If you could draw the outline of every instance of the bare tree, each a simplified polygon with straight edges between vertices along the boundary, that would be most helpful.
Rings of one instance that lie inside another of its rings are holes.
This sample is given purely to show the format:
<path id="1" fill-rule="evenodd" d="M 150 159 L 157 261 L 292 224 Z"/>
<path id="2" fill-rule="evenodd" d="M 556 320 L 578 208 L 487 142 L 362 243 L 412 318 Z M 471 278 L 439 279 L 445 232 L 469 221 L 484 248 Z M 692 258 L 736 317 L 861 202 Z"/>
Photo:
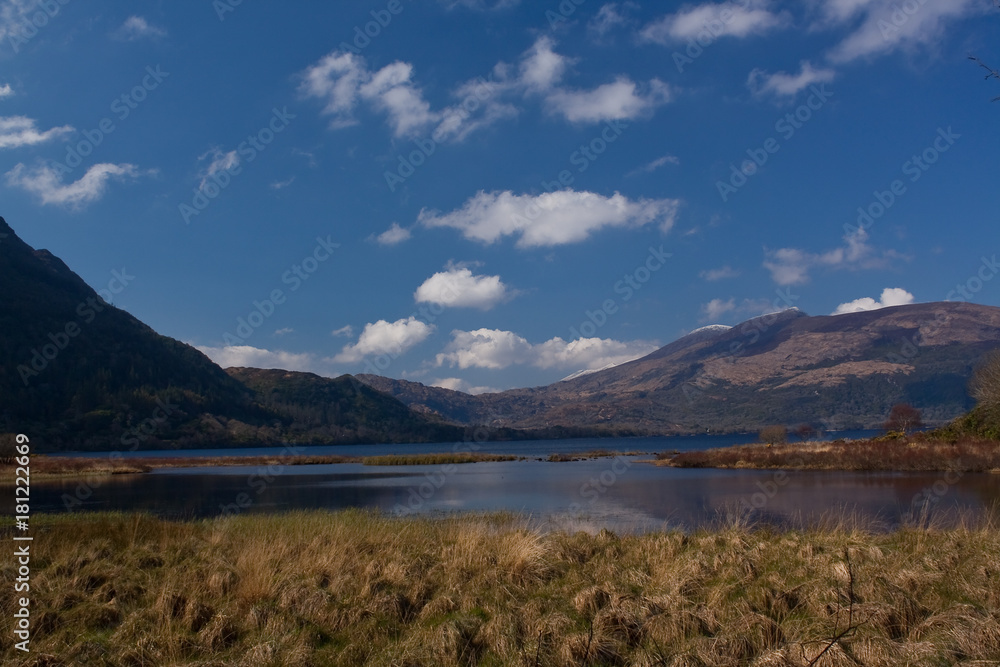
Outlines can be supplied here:
<path id="1" fill-rule="evenodd" d="M 990 409 L 1000 408 L 1000 350 L 996 350 L 987 356 L 974 373 L 970 385 L 970 393 L 980 406 Z"/>
<path id="2" fill-rule="evenodd" d="M 923 425 L 920 411 L 909 404 L 902 403 L 893 406 L 891 410 L 888 418 L 884 425 L 884 429 L 888 432 L 898 431 L 904 434 L 913 429 L 919 428 Z"/>

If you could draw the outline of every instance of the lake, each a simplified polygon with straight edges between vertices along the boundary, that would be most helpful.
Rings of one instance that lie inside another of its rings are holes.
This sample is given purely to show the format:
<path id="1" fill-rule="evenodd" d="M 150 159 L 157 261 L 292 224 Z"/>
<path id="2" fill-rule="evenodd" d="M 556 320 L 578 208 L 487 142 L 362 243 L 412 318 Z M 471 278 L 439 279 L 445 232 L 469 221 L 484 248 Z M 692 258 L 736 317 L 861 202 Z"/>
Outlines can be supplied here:
<path id="1" fill-rule="evenodd" d="M 597 439 L 484 443 L 478 451 L 532 457 L 528 460 L 452 465 L 377 467 L 354 464 L 298 466 L 241 466 L 168 469 L 147 474 L 98 477 L 87 480 L 37 480 L 32 486 L 32 512 L 99 510 L 140 510 L 171 518 L 197 518 L 246 512 L 279 512 L 300 509 L 370 508 L 398 515 L 433 515 L 451 512 L 511 511 L 553 528 L 637 532 L 670 528 L 688 529 L 715 524 L 734 513 L 785 526 L 847 514 L 880 527 L 891 528 L 926 506 L 942 516 L 959 512 L 974 514 L 1000 502 L 1000 475 L 975 474 L 679 469 L 653 466 L 650 454 L 555 463 L 544 460 L 551 453 L 569 453 L 600 449 L 622 452 L 684 451 L 754 441 L 754 435 L 659 438 Z M 307 447 L 311 454 L 372 455 L 453 451 L 452 444 Z M 283 447 L 126 453 L 126 457 L 282 454 Z M 868 435 L 857 432 L 837 437 Z"/>

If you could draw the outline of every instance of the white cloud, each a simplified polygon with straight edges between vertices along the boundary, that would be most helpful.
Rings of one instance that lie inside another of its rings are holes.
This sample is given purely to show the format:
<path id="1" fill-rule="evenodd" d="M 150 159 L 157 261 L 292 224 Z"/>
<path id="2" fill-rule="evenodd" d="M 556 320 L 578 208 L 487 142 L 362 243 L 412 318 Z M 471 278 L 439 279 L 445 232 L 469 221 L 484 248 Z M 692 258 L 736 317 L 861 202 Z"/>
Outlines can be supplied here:
<path id="1" fill-rule="evenodd" d="M 350 325 L 346 325 L 331 332 L 331 335 L 335 337 L 353 337 L 353 327 Z"/>
<path id="2" fill-rule="evenodd" d="M 573 123 L 596 123 L 611 120 L 626 120 L 636 118 L 670 101 L 670 90 L 668 85 L 657 79 L 652 79 L 643 91 L 635 83 L 625 76 L 620 76 L 614 82 L 601 85 L 590 91 L 568 90 L 556 90 L 545 99 L 549 110 L 562 115 L 565 119 Z"/>
<path id="3" fill-rule="evenodd" d="M 521 54 L 517 68 L 503 62 L 496 64 L 488 80 L 481 78 L 460 83 L 452 92 L 455 103 L 440 109 L 433 109 L 414 80 L 413 65 L 399 60 L 376 71 L 370 70 L 364 57 L 348 52 L 333 51 L 303 72 L 300 93 L 324 101 L 323 114 L 332 117 L 331 128 L 338 129 L 357 124 L 355 114 L 360 102 L 384 113 L 396 138 L 432 137 L 436 141 L 461 141 L 474 131 L 520 113 L 512 99 L 540 98 L 548 110 L 576 123 L 635 118 L 670 100 L 670 88 L 656 78 L 640 86 L 624 76 L 591 90 L 575 90 L 561 87 L 566 71 L 576 60 L 557 53 L 553 39 L 543 35 Z"/>
<path id="4" fill-rule="evenodd" d="M 536 195 L 516 195 L 509 191 L 487 193 L 482 191 L 467 201 L 461 208 L 446 214 L 422 209 L 417 222 L 427 227 L 447 227 L 457 229 L 469 240 L 493 243 L 505 236 L 518 236 L 517 247 L 522 248 L 552 246 L 584 241 L 593 233 L 607 227 L 640 227 L 657 222 L 663 232 L 669 231 L 675 221 L 679 201 L 674 199 L 640 200 L 632 201 L 618 193 L 608 197 L 585 191 L 564 190 Z"/>
<path id="5" fill-rule="evenodd" d="M 134 15 L 127 18 L 121 27 L 116 31 L 115 36 L 123 40 L 133 41 L 147 37 L 152 38 L 161 38 L 166 36 L 166 30 L 150 24 L 144 17 Z"/>
<path id="6" fill-rule="evenodd" d="M 835 315 L 873 310 L 893 306 L 905 305 L 914 303 L 914 295 L 901 288 L 886 288 L 882 291 L 879 301 L 869 297 L 860 298 L 850 302 L 840 304 L 832 314 Z"/>
<path id="7" fill-rule="evenodd" d="M 628 173 L 627 176 L 633 176 L 642 173 L 650 173 L 668 164 L 676 165 L 680 165 L 680 160 L 678 157 L 668 154 L 654 160 Z"/>
<path id="8" fill-rule="evenodd" d="M 30 170 L 23 164 L 19 164 L 6 174 L 7 184 L 12 187 L 18 187 L 39 197 L 42 204 L 63 205 L 78 209 L 100 199 L 106 191 L 108 183 L 111 179 L 121 180 L 137 178 L 140 174 L 137 168 L 131 164 L 120 164 L 100 163 L 90 167 L 78 181 L 66 185 L 62 184 L 62 175 L 57 169 L 41 164 Z"/>
<path id="9" fill-rule="evenodd" d="M 602 38 L 614 29 L 628 25 L 632 20 L 626 15 L 629 11 L 639 8 L 635 2 L 625 2 L 620 4 L 616 3 L 609 3 L 602 6 L 587 25 L 588 32 L 599 39 Z"/>
<path id="10" fill-rule="evenodd" d="M 356 363 L 371 355 L 389 355 L 395 358 L 427 339 L 436 328 L 411 316 L 406 319 L 401 319 L 391 323 L 383 320 L 367 324 L 359 337 L 357 343 L 344 346 L 341 352 L 334 357 L 333 361 L 339 363 Z"/>
<path id="11" fill-rule="evenodd" d="M 392 223 L 391 227 L 376 237 L 376 241 L 382 245 L 395 245 L 406 241 L 410 239 L 412 235 L 411 231 L 407 228 L 403 228 L 397 223 Z"/>
<path id="12" fill-rule="evenodd" d="M 214 362 L 223 368 L 246 367 L 268 369 L 280 369 L 290 371 L 313 372 L 319 373 L 314 355 L 307 353 L 298 354 L 282 351 L 275 351 L 247 346 L 230 346 L 222 347 L 196 346 L 198 350 L 207 356 Z"/>
<path id="13" fill-rule="evenodd" d="M 829 53 L 829 58 L 836 63 L 848 62 L 860 58 L 877 56 L 900 49 L 909 50 L 932 47 L 940 41 L 949 23 L 989 11 L 990 3 L 973 0 L 937 0 L 917 3 L 915 10 L 908 13 L 903 9 L 911 6 L 894 0 L 840 0 L 828 3 L 824 12 L 825 27 L 834 27 L 846 24 L 857 27 Z"/>
<path id="14" fill-rule="evenodd" d="M 413 295 L 417 303 L 430 303 L 452 307 L 472 307 L 487 311 L 511 296 L 506 286 L 498 276 L 474 275 L 469 268 L 458 266 L 450 266 L 444 271 L 436 273 L 419 286 Z"/>
<path id="15" fill-rule="evenodd" d="M 74 127 L 68 126 L 57 127 L 41 132 L 37 129 L 35 120 L 22 116 L 14 116 L 10 117 L 0 117 L 0 149 L 11 148 L 17 148 L 23 146 L 34 145 L 57 139 L 73 131 Z"/>
<path id="16" fill-rule="evenodd" d="M 548 92 L 561 81 L 568 66 L 572 65 L 576 61 L 553 52 L 554 42 L 550 37 L 540 37 L 534 44 L 522 57 L 518 83 L 530 92 Z"/>
<path id="17" fill-rule="evenodd" d="M 269 184 L 269 187 L 274 190 L 280 190 L 285 188 L 291 185 L 295 181 L 295 177 L 294 175 L 283 181 L 274 181 Z"/>
<path id="18" fill-rule="evenodd" d="M 429 386 L 438 387 L 474 395 L 486 393 L 496 393 L 503 390 L 488 386 L 475 386 L 463 379 L 451 377 L 453 378 L 443 378 L 434 380 L 429 383 Z"/>
<path id="19" fill-rule="evenodd" d="M 236 149 L 228 152 L 224 152 L 217 148 L 213 148 L 198 157 L 199 162 L 212 158 L 207 168 L 201 171 L 199 175 L 201 179 L 199 188 L 204 189 L 210 178 L 216 174 L 223 171 L 228 171 L 239 166 L 240 162 L 240 158 Z"/>
<path id="20" fill-rule="evenodd" d="M 286 327 L 276 330 L 274 333 L 275 336 L 283 336 L 294 332 L 294 328 Z"/>
<path id="21" fill-rule="evenodd" d="M 835 71 L 831 69 L 816 69 L 807 61 L 801 61 L 800 66 L 800 72 L 796 74 L 790 74 L 783 72 L 769 74 L 760 69 L 753 69 L 748 78 L 747 85 L 755 95 L 763 95 L 772 94 L 777 97 L 793 97 L 800 91 L 816 83 L 830 83 L 835 77 Z"/>
<path id="22" fill-rule="evenodd" d="M 716 269 L 705 270 L 699 273 L 699 276 L 705 280 L 711 282 L 729 278 L 734 278 L 739 276 L 740 272 L 731 268 L 728 264 L 724 266 Z"/>
<path id="23" fill-rule="evenodd" d="M 769 31 L 789 25 L 791 19 L 787 13 L 773 13 L 766 9 L 767 2 L 751 3 L 724 2 L 719 4 L 709 3 L 686 7 L 676 13 L 667 15 L 641 29 L 640 36 L 645 40 L 663 44 L 675 44 L 697 38 L 703 34 L 713 41 L 724 36 L 742 38 L 764 34 Z M 754 8 L 753 4 L 761 5 Z"/>
<path id="24" fill-rule="evenodd" d="M 778 285 L 793 285 L 809 282 L 811 271 L 818 268 L 841 269 L 871 269 L 884 267 L 893 259 L 902 257 L 896 252 L 890 249 L 879 254 L 868 242 L 868 234 L 863 228 L 843 236 L 844 246 L 822 253 L 812 253 L 796 248 L 784 248 L 767 251 L 764 265 L 771 273 L 772 278 Z"/>
<path id="25" fill-rule="evenodd" d="M 623 342 L 610 339 L 582 338 L 567 342 L 558 336 L 540 344 L 531 344 L 524 338 L 510 331 L 481 328 L 473 331 L 452 331 L 452 339 L 441 354 L 436 355 L 436 365 L 441 366 L 446 364 L 464 369 L 470 368 L 503 369 L 515 365 L 528 365 L 544 369 L 595 369 L 626 362 L 646 355 L 659 348 L 655 343 L 644 341 Z"/>
<path id="26" fill-rule="evenodd" d="M 8 84 L 0 85 L 0 99 L 10 96 L 14 94 L 12 87 Z"/>
<path id="27" fill-rule="evenodd" d="M 717 321 L 727 314 L 743 317 L 755 317 L 779 311 L 771 302 L 764 299 L 744 299 L 738 303 L 733 297 L 726 300 L 715 298 L 701 307 L 702 316 L 700 322 L 706 322 Z"/>

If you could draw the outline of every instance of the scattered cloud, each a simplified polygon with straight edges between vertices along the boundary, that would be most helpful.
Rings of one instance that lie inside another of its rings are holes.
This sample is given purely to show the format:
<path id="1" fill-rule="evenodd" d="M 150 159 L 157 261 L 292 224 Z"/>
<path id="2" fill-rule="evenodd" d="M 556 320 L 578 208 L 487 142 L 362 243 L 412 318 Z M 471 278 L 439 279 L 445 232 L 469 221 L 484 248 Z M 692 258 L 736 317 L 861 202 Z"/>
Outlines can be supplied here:
<path id="1" fill-rule="evenodd" d="M 74 131 L 74 127 L 68 126 L 57 127 L 41 132 L 37 129 L 35 120 L 22 116 L 13 116 L 9 117 L 0 117 L 0 149 L 6 149 L 39 144 L 54 140 Z"/>
<path id="2" fill-rule="evenodd" d="M 636 228 L 657 222 L 664 233 L 673 226 L 679 205 L 677 199 L 631 200 L 618 193 L 608 197 L 585 191 L 563 190 L 537 195 L 516 195 L 509 191 L 487 193 L 481 191 L 467 201 L 461 208 L 446 214 L 424 209 L 418 215 L 418 223 L 428 227 L 446 227 L 459 230 L 465 238 L 489 244 L 499 241 L 503 236 L 518 236 L 517 247 L 522 248 L 553 246 L 584 241 L 592 234 L 606 227 Z"/>
<path id="3" fill-rule="evenodd" d="M 282 328 L 275 331 L 274 334 L 276 336 L 283 336 L 294 332 L 294 328 L 287 327 L 286 328 Z"/>
<path id="4" fill-rule="evenodd" d="M 587 31 L 593 37 L 599 40 L 603 39 L 611 32 L 616 29 L 630 25 L 634 21 L 628 16 L 629 12 L 639 8 L 635 2 L 626 1 L 622 3 L 610 3 L 603 5 L 587 24 Z"/>
<path id="5" fill-rule="evenodd" d="M 354 333 L 353 327 L 350 325 L 346 325 L 331 332 L 331 335 L 335 337 L 353 337 Z"/>
<path id="6" fill-rule="evenodd" d="M 210 159 L 209 165 L 199 173 L 200 180 L 199 188 L 204 189 L 210 179 L 217 173 L 231 170 L 239 166 L 240 162 L 240 158 L 236 149 L 228 152 L 224 152 L 216 146 L 198 157 L 199 163 Z"/>
<path id="7" fill-rule="evenodd" d="M 861 58 L 869 58 L 899 50 L 913 51 L 918 49 L 931 48 L 940 41 L 948 25 L 968 17 L 978 15 L 990 10 L 990 3 L 973 0 L 939 0 L 917 3 L 914 11 L 906 11 L 911 5 L 893 0 L 840 0 L 824 4 L 824 13 L 820 27 L 840 27 L 848 24 L 854 30 L 827 54 L 833 63 L 845 63 Z"/>
<path id="8" fill-rule="evenodd" d="M 17 187 L 37 196 L 43 205 L 52 204 L 65 206 L 75 209 L 80 209 L 102 197 L 110 180 L 122 180 L 139 178 L 140 173 L 135 165 L 102 163 L 91 166 L 78 181 L 63 185 L 61 171 L 42 163 L 31 169 L 20 163 L 6 174 L 7 185 Z"/>
<path id="9" fill-rule="evenodd" d="M 395 358 L 427 339 L 436 330 L 434 326 L 412 317 L 391 322 L 383 320 L 367 324 L 356 343 L 345 345 L 340 353 L 333 358 L 334 363 L 357 363 L 371 355 L 389 355 Z"/>
<path id="10" fill-rule="evenodd" d="M 625 120 L 637 118 L 660 106 L 669 102 L 671 97 L 669 85 L 657 79 L 653 79 L 645 86 L 641 88 L 627 77 L 621 75 L 614 82 L 601 85 L 590 91 L 570 90 L 557 90 L 548 95 L 546 102 L 550 111 L 561 115 L 571 123 L 595 123 L 613 120 Z"/>
<path id="11" fill-rule="evenodd" d="M 914 295 L 901 288 L 884 288 L 878 301 L 870 297 L 865 297 L 840 304 L 831 315 L 868 311 L 893 306 L 912 304 L 915 300 Z"/>
<path id="12" fill-rule="evenodd" d="M 713 40 L 725 36 L 743 38 L 760 35 L 770 31 L 790 25 L 791 17 L 785 12 L 773 13 L 766 8 L 768 3 L 753 3 L 761 6 L 755 7 L 748 3 L 724 2 L 686 6 L 678 12 L 666 15 L 644 27 L 640 32 L 640 37 L 644 40 L 665 45 L 681 43 L 698 37 L 704 33 Z"/>
<path id="13" fill-rule="evenodd" d="M 0 99 L 11 96 L 14 94 L 13 88 L 8 84 L 0 85 Z"/>
<path id="14" fill-rule="evenodd" d="M 595 369 L 626 362 L 646 355 L 659 348 L 655 342 L 643 341 L 622 342 L 610 339 L 582 338 L 567 342 L 558 336 L 540 344 L 531 344 L 524 338 L 510 331 L 483 328 L 473 331 L 452 331 L 452 339 L 441 354 L 436 355 L 436 365 L 457 366 L 462 369 L 479 368 L 498 370 L 515 365 L 528 365 L 543 369 L 555 368 L 564 370 Z"/>
<path id="15" fill-rule="evenodd" d="M 289 186 L 294 182 L 296 177 L 294 175 L 283 181 L 275 181 L 270 183 L 269 187 L 274 190 L 280 190 L 285 188 Z"/>
<path id="16" fill-rule="evenodd" d="M 868 234 L 863 228 L 843 236 L 844 246 L 822 253 L 812 253 L 796 248 L 784 248 L 766 251 L 764 265 L 771 273 L 772 279 L 781 286 L 801 284 L 809 282 L 811 270 L 820 268 L 852 270 L 882 268 L 888 265 L 891 260 L 902 258 L 900 254 L 893 250 L 889 250 L 878 253 L 868 242 Z"/>
<path id="17" fill-rule="evenodd" d="M 340 129 L 357 124 L 356 111 L 362 103 L 384 114 L 396 138 L 432 137 L 436 141 L 461 141 L 473 132 L 506 118 L 517 116 L 520 109 L 512 102 L 539 98 L 548 111 L 574 123 L 589 123 L 637 118 L 670 101 L 670 86 L 657 79 L 639 85 L 624 75 L 591 90 L 579 90 L 563 87 L 562 82 L 568 70 L 577 60 L 555 52 L 555 42 L 551 37 L 541 36 L 522 54 L 516 67 L 499 61 L 487 80 L 480 78 L 461 83 L 451 92 L 457 103 L 439 109 L 433 109 L 415 80 L 413 65 L 398 60 L 375 71 L 370 69 L 364 57 L 350 52 L 333 51 L 302 72 L 300 94 L 324 101 L 323 114 L 331 117 L 330 129 Z"/>
<path id="18" fill-rule="evenodd" d="M 756 96 L 773 95 L 778 98 L 787 97 L 793 97 L 799 92 L 816 83 L 827 83 L 832 82 L 836 74 L 833 69 L 814 69 L 810 62 L 805 60 L 800 63 L 800 71 L 797 75 L 780 72 L 770 74 L 760 69 L 754 69 L 749 75 L 747 85 Z"/>
<path id="19" fill-rule="evenodd" d="M 318 364 L 314 355 L 307 353 L 298 354 L 282 351 L 273 351 L 244 345 L 240 346 L 211 347 L 207 346 L 195 346 L 214 362 L 224 368 L 245 367 L 319 373 L 317 369 Z"/>
<path id="20" fill-rule="evenodd" d="M 449 307 L 468 307 L 489 310 L 497 304 L 510 298 L 512 294 L 498 276 L 474 275 L 470 269 L 462 266 L 448 266 L 445 271 L 436 273 L 419 286 L 413 295 L 417 303 L 431 303 Z"/>
<path id="21" fill-rule="evenodd" d="M 776 308 L 773 303 L 763 299 L 744 299 L 738 303 L 734 297 L 726 300 L 716 298 L 703 305 L 701 309 L 702 315 L 700 322 L 716 322 L 728 315 L 744 318 L 751 318 L 775 312 L 781 309 Z"/>
<path id="22" fill-rule="evenodd" d="M 438 387 L 469 394 L 476 395 L 487 393 L 499 393 L 501 389 L 488 386 L 475 386 L 465 380 L 458 378 L 442 378 L 430 381 L 429 386 Z"/>
<path id="23" fill-rule="evenodd" d="M 728 265 L 715 269 L 706 270 L 699 273 L 699 277 L 707 281 L 712 282 L 730 278 L 738 277 L 741 275 L 739 271 L 732 268 Z"/>
<path id="24" fill-rule="evenodd" d="M 391 227 L 374 238 L 381 245 L 395 245 L 409 240 L 412 236 L 410 229 L 401 227 L 398 223 L 392 223 Z"/>
<path id="25" fill-rule="evenodd" d="M 642 173 L 650 173 L 668 164 L 676 165 L 680 165 L 680 160 L 678 157 L 668 154 L 654 160 L 626 174 L 628 176 L 633 176 Z"/>
<path id="26" fill-rule="evenodd" d="M 161 38 L 167 35 L 166 30 L 150 24 L 146 19 L 140 16 L 133 15 L 127 18 L 123 24 L 115 33 L 116 38 L 128 41 L 134 41 L 145 38 Z"/>

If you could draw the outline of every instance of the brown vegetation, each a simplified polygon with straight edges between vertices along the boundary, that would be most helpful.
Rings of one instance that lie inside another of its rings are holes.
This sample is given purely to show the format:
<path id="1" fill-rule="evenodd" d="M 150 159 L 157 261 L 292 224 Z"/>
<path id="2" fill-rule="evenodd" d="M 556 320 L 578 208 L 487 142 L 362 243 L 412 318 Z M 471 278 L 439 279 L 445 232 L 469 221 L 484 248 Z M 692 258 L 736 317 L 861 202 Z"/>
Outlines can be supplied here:
<path id="1" fill-rule="evenodd" d="M 830 442 L 807 442 L 779 445 L 755 444 L 673 454 L 661 458 L 658 464 L 679 467 L 845 470 L 866 471 L 956 471 L 979 472 L 1000 470 L 1000 442 L 985 439 L 965 438 L 952 442 L 937 440 L 921 433 L 907 438 L 890 436 L 864 440 L 838 440 Z"/>
<path id="2" fill-rule="evenodd" d="M 993 664 L 1000 659 L 1000 526 L 995 521 L 943 531 L 909 528 L 883 535 L 847 527 L 785 532 L 736 526 L 688 534 L 677 532 L 635 536 L 541 533 L 503 516 L 400 520 L 352 511 L 240 516 L 192 523 L 168 522 L 137 514 L 33 516 L 31 654 L 13 649 L 9 625 L 15 609 L 12 595 L 0 596 L 0 661 L 9 665 L 397 665 L 401 666 L 538 665 L 784 665 L 788 666 Z M 2 560 L 2 578 L 13 582 L 16 567 L 10 558 Z M 2 528 L 0 538 L 9 541 L 11 528 Z"/>

